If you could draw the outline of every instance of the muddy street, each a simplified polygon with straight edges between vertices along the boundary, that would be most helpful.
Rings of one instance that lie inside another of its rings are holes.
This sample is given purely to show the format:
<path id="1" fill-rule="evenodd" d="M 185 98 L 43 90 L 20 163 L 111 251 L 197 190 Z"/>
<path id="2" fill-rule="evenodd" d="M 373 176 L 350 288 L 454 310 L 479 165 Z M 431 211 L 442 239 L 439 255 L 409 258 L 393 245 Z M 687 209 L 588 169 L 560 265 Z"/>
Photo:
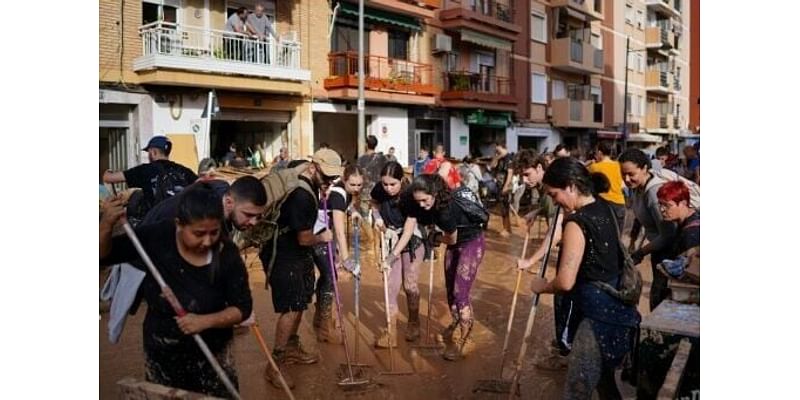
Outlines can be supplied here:
<path id="1" fill-rule="evenodd" d="M 398 321 L 399 346 L 394 353 L 396 370 L 413 372 L 409 375 L 377 376 L 375 385 L 367 392 L 347 392 L 337 386 L 339 365 L 346 363 L 342 344 L 316 343 L 311 325 L 313 303 L 303 318 L 300 334 L 304 346 L 307 350 L 321 353 L 321 362 L 311 365 L 289 365 L 288 370 L 297 384 L 294 392 L 296 399 L 488 399 L 505 397 L 481 393 L 472 393 L 472 389 L 479 379 L 498 379 L 503 340 L 516 277 L 515 261 L 522 248 L 525 228 L 521 225 L 514 227 L 514 236 L 505 240 L 496 233 L 502 221 L 493 214 L 486 236 L 487 251 L 471 294 L 476 320 L 470 340 L 465 348 L 465 358 L 456 362 L 445 361 L 436 350 L 412 348 L 404 339 L 406 320 L 405 299 L 399 299 L 401 314 Z M 142 326 L 146 305 L 142 305 L 137 314 L 128 318 L 125 330 L 118 344 L 112 345 L 108 341 L 106 312 L 101 312 L 100 328 L 100 399 L 117 399 L 117 381 L 128 376 L 143 379 Z M 373 346 L 374 339 L 385 323 L 382 277 L 377 270 L 371 242 L 366 237 L 362 241 L 361 327 L 358 343 L 358 362 L 369 364 L 374 372 L 389 370 L 389 353 L 387 349 L 376 350 Z M 523 399 L 547 399 L 560 398 L 564 377 L 564 371 L 553 372 L 537 369 L 533 364 L 539 354 L 545 352 L 553 336 L 552 296 L 543 296 L 538 307 L 532 336 L 525 359 L 520 380 Z M 267 361 L 254 335 L 248 329 L 238 328 L 234 340 L 234 350 L 241 396 L 246 399 L 287 398 L 282 391 L 273 387 L 264 377 Z M 255 251 L 249 251 L 245 261 L 249 274 L 255 312 L 268 347 L 273 344 L 275 316 L 269 291 L 265 291 L 265 277 Z M 529 288 L 530 274 L 524 272 L 506 362 L 506 378 L 510 378 L 520 346 L 532 299 Z M 445 295 L 441 257 L 434 264 L 433 318 L 431 322 L 431 341 L 450 321 Z M 346 332 L 352 351 L 354 332 L 354 283 L 348 276 L 342 276 L 339 281 Z M 425 339 L 429 263 L 425 262 L 420 273 L 422 343 Z M 641 269 L 645 283 L 640 309 L 643 314 L 647 313 L 646 299 L 651 278 L 649 263 L 645 260 Z M 532 253 L 542 242 L 546 232 L 541 228 L 529 245 L 528 254 Z M 555 251 L 549 264 L 547 277 L 554 277 Z M 624 395 L 632 396 L 632 388 L 620 384 Z"/>

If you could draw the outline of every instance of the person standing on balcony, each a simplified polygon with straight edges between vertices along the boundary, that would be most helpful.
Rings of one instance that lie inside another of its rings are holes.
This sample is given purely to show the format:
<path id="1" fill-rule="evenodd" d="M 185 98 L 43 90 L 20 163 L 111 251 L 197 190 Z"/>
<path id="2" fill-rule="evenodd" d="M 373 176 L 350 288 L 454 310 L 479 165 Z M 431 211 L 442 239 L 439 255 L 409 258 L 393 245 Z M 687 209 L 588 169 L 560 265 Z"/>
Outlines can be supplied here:
<path id="1" fill-rule="evenodd" d="M 244 60 L 244 41 L 246 37 L 245 35 L 248 35 L 247 20 L 248 11 L 246 7 L 239 7 L 235 14 L 231 15 L 228 19 L 225 26 L 225 31 L 228 32 L 241 35 L 226 35 L 224 39 L 225 54 L 226 54 L 225 58 L 229 60 Z"/>
<path id="2" fill-rule="evenodd" d="M 256 46 L 256 63 L 271 64 L 270 53 L 268 43 L 268 34 L 274 38 L 275 43 L 279 42 L 279 38 L 271 22 L 264 12 L 264 7 L 262 3 L 255 4 L 255 12 L 248 15 L 247 20 L 247 28 L 254 33 L 259 42 Z"/>

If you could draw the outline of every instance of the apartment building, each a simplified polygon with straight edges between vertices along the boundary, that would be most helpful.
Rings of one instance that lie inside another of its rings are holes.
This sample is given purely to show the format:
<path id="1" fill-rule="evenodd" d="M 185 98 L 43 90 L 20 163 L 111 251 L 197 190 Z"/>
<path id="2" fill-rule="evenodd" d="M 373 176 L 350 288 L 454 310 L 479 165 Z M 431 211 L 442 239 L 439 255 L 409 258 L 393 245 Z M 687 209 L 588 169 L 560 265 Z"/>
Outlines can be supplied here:
<path id="1" fill-rule="evenodd" d="M 692 18 L 690 23 L 691 29 L 689 36 L 691 43 L 691 56 L 689 61 L 690 67 L 690 116 L 689 129 L 694 133 L 699 135 L 700 131 L 700 4 L 700 0 L 693 0 L 690 4 Z"/>
<path id="2" fill-rule="evenodd" d="M 101 0 L 99 41 L 100 131 L 101 172 L 104 168 L 125 169 L 142 162 L 140 148 L 154 135 L 172 136 L 174 144 L 173 158 L 195 168 L 198 159 L 210 156 L 220 159 L 232 143 L 237 143 L 247 157 L 258 143 L 275 156 L 281 146 L 288 146 L 294 155 L 309 153 L 312 148 L 310 95 L 311 89 L 310 54 L 307 47 L 312 39 L 310 33 L 311 10 L 308 2 L 264 0 L 265 14 L 274 24 L 279 40 L 271 37 L 264 41 L 225 31 L 226 20 L 239 6 L 254 10 L 256 1 L 209 0 L 160 0 L 124 1 Z"/>

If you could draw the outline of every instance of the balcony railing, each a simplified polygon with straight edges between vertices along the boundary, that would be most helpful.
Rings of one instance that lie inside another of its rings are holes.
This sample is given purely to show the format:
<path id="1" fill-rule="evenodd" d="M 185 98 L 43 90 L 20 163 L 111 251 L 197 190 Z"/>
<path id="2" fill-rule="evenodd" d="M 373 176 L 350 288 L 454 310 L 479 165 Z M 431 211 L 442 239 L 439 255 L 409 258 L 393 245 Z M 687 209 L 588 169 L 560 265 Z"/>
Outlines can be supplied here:
<path id="1" fill-rule="evenodd" d="M 495 0 L 472 0 L 470 1 L 465 1 L 462 3 L 464 7 L 476 12 L 505 22 L 512 23 L 514 16 L 514 11 L 509 4 L 505 4 L 499 3 Z"/>
<path id="2" fill-rule="evenodd" d="M 432 82 L 432 65 L 424 64 L 372 55 L 364 55 L 365 88 L 369 90 L 403 92 L 403 93 L 431 95 L 435 93 L 435 88 Z M 329 77 L 325 79 L 325 89 L 332 89 L 346 87 L 358 87 L 358 54 L 354 52 L 339 52 L 329 54 Z"/>
<path id="3" fill-rule="evenodd" d="M 490 74 L 483 74 L 464 71 L 443 72 L 443 91 L 480 93 L 504 95 L 511 95 L 511 80 L 508 78 L 500 77 Z"/>
<path id="4" fill-rule="evenodd" d="M 574 100 L 569 102 L 570 108 L 570 121 L 582 121 L 582 114 L 583 102 L 579 100 Z"/>
<path id="5" fill-rule="evenodd" d="M 583 44 L 575 39 L 573 37 L 570 41 L 570 59 L 575 62 L 579 63 L 583 63 Z"/>
<path id="6" fill-rule="evenodd" d="M 674 118 L 673 116 L 673 128 L 675 129 L 679 129 L 680 127 L 680 118 L 679 116 L 675 116 Z"/>
<path id="7" fill-rule="evenodd" d="M 665 115 L 660 115 L 659 118 L 659 128 L 663 129 L 667 129 L 669 128 L 668 121 L 668 117 Z"/>
<path id="8" fill-rule="evenodd" d="M 587 40 L 583 40 L 573 36 L 552 39 L 551 48 L 551 64 L 553 67 L 583 74 L 597 74 L 601 73 L 604 65 L 604 55 L 603 50 L 597 48 Z"/>
<path id="9" fill-rule="evenodd" d="M 301 43 L 293 40 L 281 39 L 278 44 L 270 37 L 264 40 L 238 33 L 192 27 L 161 21 L 157 21 L 140 27 L 139 32 L 142 38 L 142 57 L 135 62 L 134 69 L 143 69 L 161 66 L 173 68 L 180 68 L 227 73 L 239 73 L 263 76 L 274 76 L 275 68 L 300 70 Z"/>
<path id="10" fill-rule="evenodd" d="M 554 99 L 550 102 L 553 110 L 553 122 L 556 126 L 575 127 L 597 127 L 602 126 L 603 120 L 603 105 L 596 102 L 584 93 L 583 87 L 579 87 L 568 93 L 566 98 Z"/>

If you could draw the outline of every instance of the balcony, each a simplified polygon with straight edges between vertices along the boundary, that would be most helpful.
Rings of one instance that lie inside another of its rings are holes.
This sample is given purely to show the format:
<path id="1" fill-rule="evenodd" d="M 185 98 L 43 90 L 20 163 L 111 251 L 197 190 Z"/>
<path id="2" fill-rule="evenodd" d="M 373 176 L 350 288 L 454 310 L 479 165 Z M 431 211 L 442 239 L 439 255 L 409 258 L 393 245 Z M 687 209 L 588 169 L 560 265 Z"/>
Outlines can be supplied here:
<path id="1" fill-rule="evenodd" d="M 649 133 L 671 133 L 675 128 L 673 116 L 671 114 L 659 112 L 654 110 L 649 110 L 645 119 L 645 127 Z"/>
<path id="2" fill-rule="evenodd" d="M 455 30 L 466 28 L 512 41 L 516 40 L 517 34 L 523 30 L 521 26 L 514 23 L 514 9 L 508 4 L 500 3 L 495 0 L 465 0 L 460 4 L 451 2 L 449 8 L 439 11 L 439 18 L 444 29 Z"/>
<path id="3" fill-rule="evenodd" d="M 673 94 L 673 82 L 674 78 L 672 73 L 658 68 L 647 68 L 645 79 L 647 91 L 665 95 Z"/>
<path id="4" fill-rule="evenodd" d="M 500 110 L 515 111 L 517 102 L 512 91 L 513 82 L 508 78 L 464 71 L 443 72 L 443 87 L 440 98 L 445 106 L 460 108 L 482 108 L 494 110 Z"/>
<path id="5" fill-rule="evenodd" d="M 226 74 L 295 81 L 310 81 L 310 71 L 300 68 L 301 44 L 297 41 L 284 39 L 277 43 L 271 39 L 264 41 L 240 34 L 215 30 L 209 30 L 160 21 L 139 27 L 139 31 L 142 38 L 142 55 L 134 60 L 133 70 L 139 72 L 162 69 L 184 70 L 215 74 Z"/>
<path id="6" fill-rule="evenodd" d="M 680 18 L 681 16 L 680 12 L 674 7 L 674 0 L 645 0 L 646 6 L 671 17 L 675 17 Z"/>
<path id="7" fill-rule="evenodd" d="M 551 49 L 551 65 L 556 68 L 571 72 L 586 74 L 602 74 L 604 65 L 603 50 L 598 49 L 587 41 L 581 41 L 574 38 L 567 37 L 553 40 Z"/>
<path id="8" fill-rule="evenodd" d="M 566 7 L 579 12 L 594 20 L 603 20 L 602 0 L 551 0 L 551 7 Z"/>
<path id="9" fill-rule="evenodd" d="M 432 81 L 432 66 L 428 64 L 423 64 L 377 56 L 367 55 L 364 62 L 365 76 L 365 94 L 368 99 L 395 102 L 408 102 L 420 104 L 435 104 L 434 96 L 437 91 Z M 358 54 L 354 52 L 329 53 L 329 75 L 324 81 L 324 86 L 331 97 L 342 98 L 357 98 L 358 78 Z"/>
<path id="10" fill-rule="evenodd" d="M 435 10 L 441 8 L 441 0 L 371 0 L 369 3 L 369 7 L 412 16 L 425 19 L 431 19 L 435 17 Z"/>
<path id="11" fill-rule="evenodd" d="M 646 47 L 650 49 L 664 49 L 666 50 L 674 48 L 675 39 L 675 35 L 670 28 L 662 26 L 656 26 L 654 27 L 647 27 L 645 31 L 646 43 Z"/>
<path id="12" fill-rule="evenodd" d="M 565 98 L 566 99 L 555 99 L 551 101 L 553 118 L 553 125 L 562 127 L 589 128 L 603 128 L 603 105 L 590 100 L 585 100 Z"/>

